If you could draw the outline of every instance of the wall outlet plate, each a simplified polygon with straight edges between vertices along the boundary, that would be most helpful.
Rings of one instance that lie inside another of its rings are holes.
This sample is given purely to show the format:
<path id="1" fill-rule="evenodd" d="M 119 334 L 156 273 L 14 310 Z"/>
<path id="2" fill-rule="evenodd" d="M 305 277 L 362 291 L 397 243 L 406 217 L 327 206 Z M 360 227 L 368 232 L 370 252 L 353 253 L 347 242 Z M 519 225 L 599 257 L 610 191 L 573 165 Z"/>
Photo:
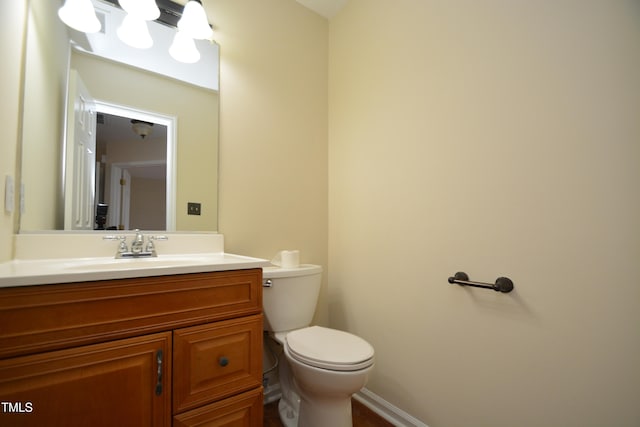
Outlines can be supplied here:
<path id="1" fill-rule="evenodd" d="M 189 202 L 188 203 L 188 207 L 187 214 L 190 215 L 201 215 L 201 203 Z"/>

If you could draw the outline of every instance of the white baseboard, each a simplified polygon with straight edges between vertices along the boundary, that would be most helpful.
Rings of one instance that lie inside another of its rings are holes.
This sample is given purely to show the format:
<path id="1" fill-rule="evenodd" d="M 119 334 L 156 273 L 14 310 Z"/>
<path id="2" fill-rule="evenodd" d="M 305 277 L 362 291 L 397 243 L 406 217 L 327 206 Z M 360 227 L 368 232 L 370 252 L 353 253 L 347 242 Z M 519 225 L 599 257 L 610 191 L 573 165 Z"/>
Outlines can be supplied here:
<path id="1" fill-rule="evenodd" d="M 352 396 L 353 398 L 360 402 L 381 417 L 397 427 L 428 427 L 428 426 L 409 414 L 393 405 L 374 393 L 367 389 L 364 388 Z"/>
<path id="2" fill-rule="evenodd" d="M 393 405 L 374 393 L 364 387 L 352 397 L 381 417 L 397 427 L 428 427 L 428 426 L 409 414 Z M 266 405 L 280 399 L 281 395 L 280 385 L 277 383 L 266 387 L 264 391 L 264 404 Z"/>

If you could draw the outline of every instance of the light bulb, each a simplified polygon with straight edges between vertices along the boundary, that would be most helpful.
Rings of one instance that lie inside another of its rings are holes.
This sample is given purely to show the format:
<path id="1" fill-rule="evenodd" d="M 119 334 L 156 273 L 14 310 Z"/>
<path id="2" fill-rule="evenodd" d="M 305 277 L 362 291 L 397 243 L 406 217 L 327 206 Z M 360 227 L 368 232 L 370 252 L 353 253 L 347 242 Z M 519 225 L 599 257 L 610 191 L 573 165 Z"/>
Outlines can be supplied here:
<path id="1" fill-rule="evenodd" d="M 179 29 L 175 36 L 172 44 L 169 49 L 170 55 L 177 61 L 185 63 L 194 63 L 199 61 L 200 57 L 200 53 L 197 48 L 193 39 Z"/>
<path id="2" fill-rule="evenodd" d="M 208 22 L 205 10 L 199 0 L 191 0 L 185 5 L 182 16 L 177 25 L 180 30 L 183 31 L 193 39 L 211 39 L 213 32 Z"/>
<path id="3" fill-rule="evenodd" d="M 135 16 L 139 18 L 147 21 L 151 21 L 157 19 L 160 15 L 160 11 L 155 1 L 156 0 L 118 0 L 119 3 L 123 10 L 124 10 L 129 14 Z"/>
<path id="4" fill-rule="evenodd" d="M 150 48 L 153 44 L 153 40 L 149 32 L 146 21 L 143 20 L 132 15 L 127 14 L 123 20 L 122 24 L 117 30 L 117 34 L 120 40 L 131 47 L 142 49 Z"/>
<path id="5" fill-rule="evenodd" d="M 64 5 L 58 10 L 58 16 L 68 26 L 76 30 L 87 33 L 94 33 L 100 31 L 101 27 L 101 24 L 96 15 L 94 7 L 90 0 L 66 0 Z"/>

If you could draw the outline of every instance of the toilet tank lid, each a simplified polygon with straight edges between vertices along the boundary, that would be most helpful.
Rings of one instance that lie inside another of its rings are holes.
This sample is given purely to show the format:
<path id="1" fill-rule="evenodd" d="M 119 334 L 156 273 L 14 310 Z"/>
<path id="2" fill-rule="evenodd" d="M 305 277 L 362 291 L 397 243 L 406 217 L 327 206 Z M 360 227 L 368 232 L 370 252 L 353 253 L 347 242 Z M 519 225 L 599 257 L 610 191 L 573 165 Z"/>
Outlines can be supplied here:
<path id="1" fill-rule="evenodd" d="M 277 266 L 263 267 L 263 278 L 268 278 L 297 277 L 310 275 L 322 273 L 322 267 L 318 265 L 308 264 L 301 264 L 297 267 L 291 268 L 284 268 Z"/>

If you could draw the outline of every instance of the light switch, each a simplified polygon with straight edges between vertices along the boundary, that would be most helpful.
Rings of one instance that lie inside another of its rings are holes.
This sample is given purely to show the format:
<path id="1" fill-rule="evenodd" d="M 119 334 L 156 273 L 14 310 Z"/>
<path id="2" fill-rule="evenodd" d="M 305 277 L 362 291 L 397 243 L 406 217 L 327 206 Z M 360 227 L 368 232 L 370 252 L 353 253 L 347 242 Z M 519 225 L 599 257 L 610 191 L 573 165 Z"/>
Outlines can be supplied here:
<path id="1" fill-rule="evenodd" d="M 5 184 L 5 212 L 10 213 L 14 212 L 14 178 L 10 175 L 6 175 Z"/>

